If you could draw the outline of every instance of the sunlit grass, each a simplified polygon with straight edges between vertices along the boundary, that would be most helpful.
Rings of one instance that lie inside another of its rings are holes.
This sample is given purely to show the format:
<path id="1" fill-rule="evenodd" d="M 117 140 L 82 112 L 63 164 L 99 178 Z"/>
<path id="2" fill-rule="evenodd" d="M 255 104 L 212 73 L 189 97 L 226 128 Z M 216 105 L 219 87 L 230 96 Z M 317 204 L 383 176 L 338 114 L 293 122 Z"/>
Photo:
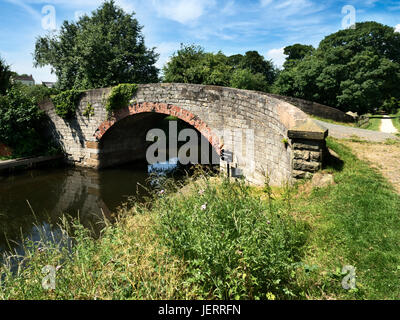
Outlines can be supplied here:
<path id="1" fill-rule="evenodd" d="M 335 184 L 324 188 L 312 188 L 310 181 L 292 187 L 272 188 L 267 184 L 263 187 L 253 187 L 241 182 L 234 182 L 201 174 L 188 180 L 178 192 L 176 184 L 169 183 L 154 191 L 153 199 L 142 205 L 132 201 L 121 208 L 117 222 L 106 226 L 99 240 L 92 239 L 89 231 L 78 224 L 71 227 L 64 223 L 62 242 L 26 243 L 26 253 L 17 272 L 11 272 L 9 263 L 0 267 L 0 298 L 5 299 L 399 299 L 400 275 L 400 251 L 398 244 L 400 237 L 400 198 L 389 183 L 376 171 L 355 157 L 350 150 L 335 140 L 328 139 L 328 146 L 340 156 L 341 160 L 331 161 L 324 170 L 334 175 Z M 42 268 L 47 265 L 58 267 L 55 291 L 42 289 Z M 347 265 L 354 266 L 356 271 L 356 290 L 342 289 L 342 268 Z M 64 245 L 72 240 L 73 246 Z"/>

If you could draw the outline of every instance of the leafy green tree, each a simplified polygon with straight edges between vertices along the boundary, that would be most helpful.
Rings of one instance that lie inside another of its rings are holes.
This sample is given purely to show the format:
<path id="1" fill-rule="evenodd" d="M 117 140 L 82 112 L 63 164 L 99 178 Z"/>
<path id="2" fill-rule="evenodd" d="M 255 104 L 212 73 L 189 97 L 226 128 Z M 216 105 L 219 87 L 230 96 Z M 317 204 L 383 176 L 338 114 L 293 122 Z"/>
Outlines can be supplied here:
<path id="1" fill-rule="evenodd" d="M 299 62 L 303 60 L 306 57 L 310 55 L 315 51 L 314 47 L 310 45 L 294 44 L 295 45 L 285 47 L 284 50 L 284 54 L 288 56 L 283 66 L 285 70 L 286 69 L 287 69 L 294 66 Z"/>
<path id="2" fill-rule="evenodd" d="M 221 52 L 215 53 L 206 53 L 202 47 L 194 45 L 181 45 L 181 48 L 172 56 L 170 60 L 164 67 L 164 82 L 190 83 L 227 86 L 231 86 L 236 88 L 263 91 L 267 91 L 270 85 L 275 80 L 276 70 L 271 61 L 267 61 L 255 51 L 249 51 L 244 56 L 239 54 L 228 57 Z"/>
<path id="3" fill-rule="evenodd" d="M 272 61 L 270 60 L 265 60 L 265 58 L 256 51 L 249 51 L 245 53 L 239 67 L 242 69 L 246 69 L 250 70 L 254 74 L 262 74 L 265 78 L 268 84 L 271 85 L 275 80 L 277 75 L 277 71 Z"/>
<path id="4" fill-rule="evenodd" d="M 398 87 L 400 80 L 400 34 L 394 32 L 393 28 L 374 22 L 356 23 L 356 28 L 343 30 L 326 37 L 320 44 L 317 50 L 311 55 L 306 56 L 294 66 L 285 69 L 280 75 L 275 85 L 276 91 L 280 94 L 302 98 L 318 102 L 347 111 L 351 110 L 360 113 L 365 113 L 382 106 L 385 101 L 391 97 L 398 98 L 400 94 Z"/>
<path id="5" fill-rule="evenodd" d="M 43 125 L 44 113 L 38 109 L 37 98 L 27 95 L 22 84 L 15 84 L 7 91 L 7 95 L 0 96 L 0 140 L 14 149 L 14 156 L 25 156 L 34 155 L 43 152 L 47 144 L 41 137 L 40 133 Z"/>
<path id="6" fill-rule="evenodd" d="M 259 73 L 254 74 L 248 69 L 238 69 L 233 72 L 230 83 L 230 87 L 250 90 L 263 91 L 268 91 L 268 84 L 263 74 Z"/>
<path id="7" fill-rule="evenodd" d="M 3 59 L 0 58 L 0 94 L 5 94 L 10 85 L 10 78 L 12 73 L 11 72 L 10 68 Z"/>
<path id="8" fill-rule="evenodd" d="M 170 60 L 164 67 L 164 82 L 187 83 L 215 85 L 228 86 L 231 74 L 231 67 L 228 63 L 228 58 L 220 52 L 216 54 L 210 53 L 205 53 L 202 47 L 194 45 L 181 45 L 181 48 L 174 54 Z"/>
<path id="9" fill-rule="evenodd" d="M 142 83 L 158 81 L 158 70 L 154 65 L 158 58 L 153 49 L 146 49 L 142 29 L 134 15 L 125 13 L 122 9 L 116 6 L 113 0 L 104 2 L 100 8 L 93 12 L 91 16 L 84 15 L 76 23 L 64 21 L 59 34 L 54 36 L 48 35 L 37 39 L 34 56 L 35 66 L 43 66 L 50 65 L 58 78 L 58 85 L 61 90 L 74 89 L 86 89 L 112 86 L 122 83 Z"/>

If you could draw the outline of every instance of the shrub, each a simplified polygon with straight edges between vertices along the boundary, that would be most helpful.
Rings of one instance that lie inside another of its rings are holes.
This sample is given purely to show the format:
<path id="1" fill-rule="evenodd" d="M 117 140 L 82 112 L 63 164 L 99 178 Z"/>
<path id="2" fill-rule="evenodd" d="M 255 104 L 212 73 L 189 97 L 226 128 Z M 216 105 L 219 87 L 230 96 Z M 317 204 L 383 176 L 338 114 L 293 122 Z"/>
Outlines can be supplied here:
<path id="1" fill-rule="evenodd" d="M 397 99 L 393 97 L 391 97 L 391 98 L 385 101 L 382 107 L 382 110 L 390 114 L 396 114 L 397 111 L 400 107 L 400 99 Z"/>
<path id="2" fill-rule="evenodd" d="M 31 86 L 21 85 L 21 89 L 25 94 L 27 96 L 33 98 L 35 103 L 38 104 L 47 98 L 49 98 L 54 95 L 56 95 L 59 93 L 57 89 L 53 88 L 49 88 L 44 85 L 37 85 Z"/>
<path id="3" fill-rule="evenodd" d="M 268 92 L 268 84 L 264 75 L 260 73 L 254 74 L 248 69 L 238 69 L 233 72 L 232 77 L 230 81 L 230 86 L 234 88 L 261 91 Z"/>
<path id="4" fill-rule="evenodd" d="M 42 140 L 39 133 L 42 127 L 44 114 L 37 106 L 35 98 L 26 95 L 19 85 L 15 85 L 10 89 L 9 89 L 6 96 L 0 96 L 0 140 L 10 146 L 14 151 L 14 156 L 26 156 L 38 153 L 44 148 L 46 143 Z"/>
<path id="5" fill-rule="evenodd" d="M 80 90 L 72 89 L 73 90 L 68 90 L 60 93 L 54 96 L 52 96 L 52 100 L 54 104 L 56 113 L 59 116 L 64 119 L 70 119 L 75 116 L 77 107 L 81 97 L 84 91 Z"/>
<path id="6" fill-rule="evenodd" d="M 202 190 L 200 188 L 182 197 L 167 197 L 156 203 L 155 209 L 160 217 L 158 232 L 159 236 L 172 250 L 179 257 L 185 259 L 188 265 L 188 283 L 193 283 L 202 288 L 203 298 L 234 299 L 265 299 L 273 297 L 287 298 L 296 294 L 293 278 L 295 270 L 295 264 L 300 259 L 305 238 L 305 225 L 297 223 L 286 213 L 286 209 L 276 207 L 272 205 L 270 210 L 268 204 L 251 195 L 251 188 L 243 182 L 231 183 L 226 180 L 218 186 L 208 183 Z"/>
<path id="7" fill-rule="evenodd" d="M 111 114 L 112 112 L 125 107 L 128 106 L 129 102 L 135 94 L 138 88 L 136 84 L 120 84 L 114 87 L 113 87 L 107 99 L 105 107 L 108 113 Z"/>

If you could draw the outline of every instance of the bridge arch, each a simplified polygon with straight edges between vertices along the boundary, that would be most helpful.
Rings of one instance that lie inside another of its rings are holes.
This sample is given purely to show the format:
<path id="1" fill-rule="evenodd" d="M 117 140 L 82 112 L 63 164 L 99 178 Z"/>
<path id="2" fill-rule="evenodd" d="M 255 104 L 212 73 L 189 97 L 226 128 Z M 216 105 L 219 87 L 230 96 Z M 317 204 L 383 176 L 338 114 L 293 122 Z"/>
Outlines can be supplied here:
<path id="1" fill-rule="evenodd" d="M 222 147 L 234 153 L 233 166 L 238 168 L 249 181 L 258 184 L 264 183 L 267 172 L 273 184 L 278 185 L 285 181 L 308 176 L 321 168 L 325 146 L 326 130 L 317 126 L 303 111 L 278 97 L 264 93 L 223 87 L 186 84 L 158 84 L 140 85 L 136 94 L 132 98 L 128 107 L 118 110 L 110 119 L 105 109 L 105 99 L 110 92 L 110 88 L 90 90 L 83 95 L 75 119 L 71 121 L 64 121 L 55 114 L 51 100 L 40 106 L 48 113 L 52 128 L 52 135 L 64 149 L 69 161 L 79 166 L 98 167 L 102 151 L 100 147 L 101 141 L 109 135 L 114 136 L 115 144 L 124 134 L 124 127 L 139 126 L 151 120 L 156 115 L 172 115 L 190 124 L 206 138 L 219 154 Z M 88 103 L 94 108 L 94 116 L 84 116 Z M 116 127 L 120 127 L 118 135 L 115 131 Z M 225 168 L 225 163 L 221 161 L 221 166 Z"/>
<path id="2" fill-rule="evenodd" d="M 100 141 L 106 132 L 117 123 L 127 117 L 139 114 L 148 113 L 154 113 L 163 114 L 167 116 L 173 116 L 184 121 L 192 126 L 204 136 L 215 149 L 220 156 L 222 147 L 219 137 L 213 131 L 203 120 L 189 111 L 174 105 L 163 103 L 145 102 L 131 105 L 116 112 L 113 119 L 102 122 L 96 130 L 94 134 L 95 138 Z"/>
<path id="3" fill-rule="evenodd" d="M 186 126 L 195 129 L 197 138 L 205 139 L 207 146 L 207 150 L 198 149 L 202 151 L 207 151 L 207 164 L 211 164 L 211 156 L 214 161 L 221 155 L 222 145 L 218 136 L 203 120 L 189 111 L 174 105 L 162 103 L 144 102 L 131 105 L 125 108 L 120 109 L 114 114 L 113 118 L 102 122 L 95 132 L 94 135 L 98 143 L 98 154 L 91 156 L 99 161 L 97 166 L 101 168 L 134 161 L 139 160 L 145 160 L 147 146 L 152 143 L 146 141 L 147 133 L 152 129 L 157 129 L 159 124 L 168 116 L 172 116 L 184 122 Z M 198 144 L 192 146 L 197 147 L 201 140 L 197 140 Z"/>

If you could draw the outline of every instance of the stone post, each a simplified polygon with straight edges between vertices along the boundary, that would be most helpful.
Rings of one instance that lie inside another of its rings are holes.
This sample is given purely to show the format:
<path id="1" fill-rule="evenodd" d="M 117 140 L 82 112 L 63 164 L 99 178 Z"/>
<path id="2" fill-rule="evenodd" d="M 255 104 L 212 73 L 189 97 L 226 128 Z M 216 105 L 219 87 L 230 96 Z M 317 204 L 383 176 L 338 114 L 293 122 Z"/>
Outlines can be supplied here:
<path id="1" fill-rule="evenodd" d="M 294 179 L 310 178 L 314 173 L 322 169 L 327 148 L 326 147 L 326 138 L 328 135 L 328 130 L 322 127 L 311 120 L 309 120 L 304 124 L 291 128 L 288 132 L 288 136 L 291 140 L 292 152 L 292 169 L 293 167 L 292 175 Z"/>

